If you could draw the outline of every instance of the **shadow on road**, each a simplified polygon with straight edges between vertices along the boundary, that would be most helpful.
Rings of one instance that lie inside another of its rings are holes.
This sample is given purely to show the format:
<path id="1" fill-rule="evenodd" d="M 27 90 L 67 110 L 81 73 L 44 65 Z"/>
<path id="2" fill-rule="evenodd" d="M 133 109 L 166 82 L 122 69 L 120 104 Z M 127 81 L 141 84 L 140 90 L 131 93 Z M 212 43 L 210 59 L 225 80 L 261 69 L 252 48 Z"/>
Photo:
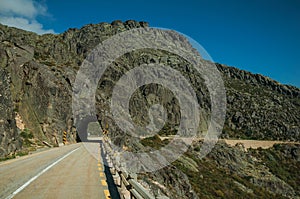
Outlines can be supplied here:
<path id="1" fill-rule="evenodd" d="M 106 176 L 108 187 L 110 194 L 112 199 L 120 199 L 120 198 L 117 186 L 115 185 L 113 177 L 110 171 L 110 168 L 107 166 L 108 164 L 106 160 L 102 145 L 102 140 L 92 140 L 89 142 L 96 142 L 100 144 L 101 146 L 101 156 L 103 160 L 104 164 L 104 172 Z"/>

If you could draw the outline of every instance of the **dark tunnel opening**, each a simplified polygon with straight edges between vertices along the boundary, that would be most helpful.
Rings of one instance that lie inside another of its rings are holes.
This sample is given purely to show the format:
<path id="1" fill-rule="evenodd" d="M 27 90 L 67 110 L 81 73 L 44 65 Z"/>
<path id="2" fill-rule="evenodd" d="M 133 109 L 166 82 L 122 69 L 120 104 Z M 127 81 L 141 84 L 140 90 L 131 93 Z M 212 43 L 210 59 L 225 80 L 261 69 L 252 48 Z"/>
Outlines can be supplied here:
<path id="1" fill-rule="evenodd" d="M 88 127 L 89 123 L 94 122 L 98 122 L 97 117 L 95 116 L 87 116 L 82 119 L 78 119 L 76 123 L 77 134 L 76 135 L 76 142 L 84 142 L 88 141 Z"/>

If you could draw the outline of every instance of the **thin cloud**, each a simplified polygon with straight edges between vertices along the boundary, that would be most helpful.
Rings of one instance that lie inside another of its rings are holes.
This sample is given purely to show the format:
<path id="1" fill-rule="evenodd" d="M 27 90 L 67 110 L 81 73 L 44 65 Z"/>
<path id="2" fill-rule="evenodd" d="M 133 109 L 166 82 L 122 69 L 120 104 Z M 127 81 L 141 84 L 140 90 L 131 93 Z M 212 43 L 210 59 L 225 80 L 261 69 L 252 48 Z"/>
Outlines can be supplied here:
<path id="1" fill-rule="evenodd" d="M 0 23 L 13 27 L 16 27 L 25 30 L 34 32 L 38 34 L 53 33 L 55 33 L 54 30 L 51 29 L 47 30 L 43 29 L 43 25 L 38 22 L 34 20 L 30 20 L 30 21 L 27 19 L 19 17 L 4 17 L 0 19 Z"/>
<path id="2" fill-rule="evenodd" d="M 0 23 L 13 27 L 14 27 L 30 31 L 38 33 L 36 34 L 54 33 L 54 30 L 50 29 L 44 29 L 42 24 L 37 21 L 36 17 L 40 15 L 47 16 L 47 7 L 32 0 L 1 0 L 0 3 Z"/>

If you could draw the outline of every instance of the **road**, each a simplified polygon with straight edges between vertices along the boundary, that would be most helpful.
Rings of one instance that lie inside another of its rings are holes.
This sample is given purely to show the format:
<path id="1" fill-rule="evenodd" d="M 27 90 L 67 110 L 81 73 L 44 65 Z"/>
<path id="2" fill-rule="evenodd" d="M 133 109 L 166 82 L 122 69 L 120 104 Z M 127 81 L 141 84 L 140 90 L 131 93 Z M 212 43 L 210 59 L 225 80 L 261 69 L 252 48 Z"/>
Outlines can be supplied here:
<path id="1" fill-rule="evenodd" d="M 260 148 L 267 149 L 272 147 L 276 144 L 300 144 L 300 142 L 286 141 L 282 141 L 264 140 L 252 140 L 234 139 L 218 139 L 218 141 L 223 141 L 227 144 L 231 146 L 235 146 L 235 145 L 240 143 L 243 144 L 243 145 L 246 150 L 250 148 L 255 149 Z M 174 139 L 174 138 L 173 136 L 164 136 L 159 138 L 162 140 L 169 139 Z M 195 138 L 187 138 L 185 139 L 191 141 L 189 142 L 196 140 L 204 140 L 204 138 L 199 138 L 193 139 Z M 183 139 L 179 137 L 180 138 L 175 138 L 176 139 Z"/>
<path id="2" fill-rule="evenodd" d="M 108 167 L 104 165 L 103 152 L 101 149 L 102 141 L 92 140 L 89 142 L 74 144 L 52 149 L 11 160 L 0 163 L 0 198 L 6 199 L 15 198 L 25 199 L 30 198 L 42 198 L 57 199 L 61 198 L 65 199 L 88 198 L 109 199 L 107 198 L 119 199 L 117 188 L 114 184 Z M 259 147 L 266 148 L 273 146 L 276 143 L 286 143 L 288 142 L 274 141 L 240 140 L 223 140 L 228 144 L 233 146 L 237 143 L 243 143 L 246 148 L 255 148 Z M 172 139 L 172 137 L 162 137 L 162 139 Z"/>
<path id="3" fill-rule="evenodd" d="M 30 198 L 47 198 L 51 199 L 62 198 L 66 199 L 81 198 L 91 198 L 106 199 L 114 195 L 112 198 L 119 198 L 116 190 L 109 175 L 108 168 L 103 163 L 103 159 L 101 155 L 100 144 L 95 142 L 91 142 L 87 143 L 80 143 L 61 147 L 26 156 L 16 159 L 3 162 L 0 165 L 0 198 L 8 199 L 9 198 L 23 199 Z"/>
<path id="4" fill-rule="evenodd" d="M 261 148 L 265 149 L 273 147 L 276 144 L 300 144 L 299 142 L 284 141 L 280 141 L 262 140 L 236 140 L 224 139 L 220 139 L 223 140 L 229 145 L 232 146 L 234 146 L 239 143 L 243 144 L 244 148 L 247 149 L 251 148 L 254 149 Z"/>

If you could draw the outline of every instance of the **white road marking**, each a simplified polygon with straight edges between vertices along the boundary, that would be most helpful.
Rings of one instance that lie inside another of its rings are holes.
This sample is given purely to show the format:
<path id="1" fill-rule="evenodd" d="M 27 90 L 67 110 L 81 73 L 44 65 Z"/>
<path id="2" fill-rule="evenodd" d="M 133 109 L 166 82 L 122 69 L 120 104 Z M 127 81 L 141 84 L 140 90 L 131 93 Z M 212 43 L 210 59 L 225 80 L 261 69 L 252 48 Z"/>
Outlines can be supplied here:
<path id="1" fill-rule="evenodd" d="M 44 169 L 39 173 L 33 177 L 24 184 L 11 194 L 7 197 L 6 198 L 6 199 L 10 199 L 14 197 L 14 196 L 20 192 L 25 188 L 31 183 L 44 173 L 48 171 L 51 168 L 57 164 L 65 158 L 70 155 L 74 152 L 80 148 L 81 147 L 79 147 L 75 149 L 65 155 Z"/>

